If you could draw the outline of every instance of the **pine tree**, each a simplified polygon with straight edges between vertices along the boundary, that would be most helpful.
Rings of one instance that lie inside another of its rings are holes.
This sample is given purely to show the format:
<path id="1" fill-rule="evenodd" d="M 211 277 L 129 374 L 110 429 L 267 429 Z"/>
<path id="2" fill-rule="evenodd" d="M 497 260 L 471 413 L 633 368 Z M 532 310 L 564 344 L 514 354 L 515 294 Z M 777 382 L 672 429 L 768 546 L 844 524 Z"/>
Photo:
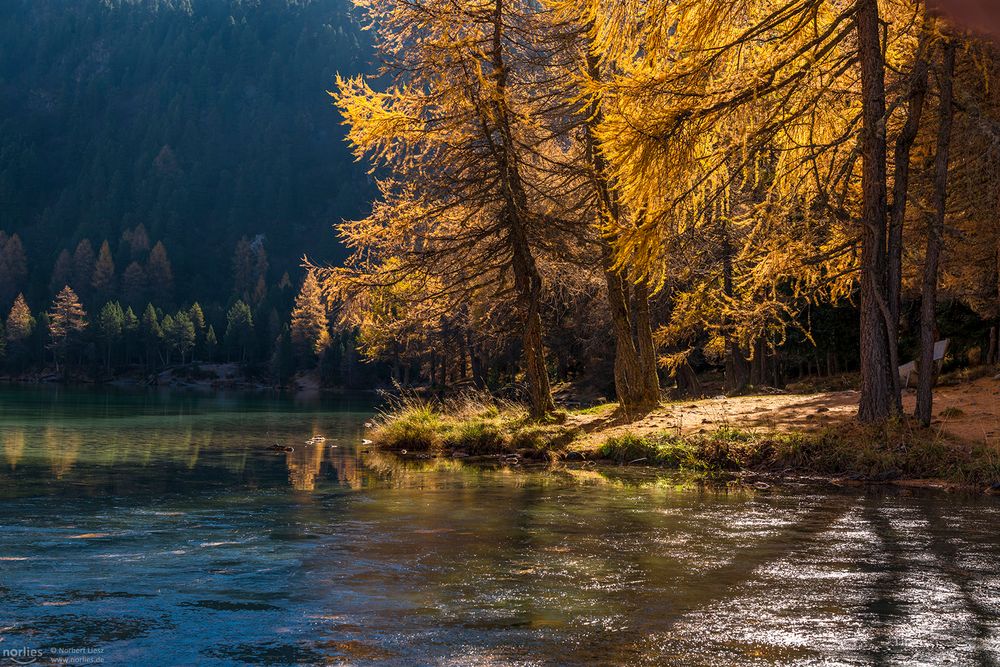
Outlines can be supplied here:
<path id="1" fill-rule="evenodd" d="M 6 327 L 6 340 L 13 343 L 26 341 L 31 335 L 35 325 L 35 320 L 24 298 L 23 294 L 18 294 L 7 318 Z"/>
<path id="2" fill-rule="evenodd" d="M 215 356 L 218 345 L 217 337 L 213 325 L 209 325 L 205 337 L 205 356 L 207 360 L 211 361 L 215 360 Z"/>
<path id="3" fill-rule="evenodd" d="M 177 312 L 169 323 L 165 317 L 163 326 L 166 339 L 169 345 L 174 349 L 178 351 L 181 357 L 181 364 L 185 363 L 187 354 L 192 350 L 195 344 L 195 330 L 193 322 L 189 316 L 185 311 L 182 310 Z"/>
<path id="4" fill-rule="evenodd" d="M 108 302 L 103 307 L 98 316 L 98 330 L 106 348 L 106 369 L 110 374 L 111 368 L 112 351 L 121 340 L 124 332 L 125 322 L 125 314 L 118 302 Z"/>
<path id="5" fill-rule="evenodd" d="M 200 336 L 203 334 L 206 323 L 202 308 L 198 302 L 195 302 L 188 311 L 188 315 L 194 326 L 196 333 Z"/>
<path id="6" fill-rule="evenodd" d="M 86 313 L 81 304 L 78 297 L 71 287 L 65 286 L 56 297 L 49 314 L 49 326 L 50 347 L 55 353 L 58 367 L 58 358 L 65 358 L 67 352 L 79 339 L 86 328 Z"/>
<path id="7" fill-rule="evenodd" d="M 291 335 L 287 324 L 278 337 L 275 343 L 271 366 L 274 374 L 278 380 L 279 386 L 286 387 L 295 370 L 295 356 L 294 347 L 291 340 Z"/>
<path id="8" fill-rule="evenodd" d="M 28 274 L 26 255 L 19 235 L 15 233 L 0 246 L 0 307 L 4 307 L 11 302 L 20 289 L 24 287 L 24 282 Z"/>
<path id="9" fill-rule="evenodd" d="M 253 303 L 256 307 L 263 303 L 267 296 L 267 288 L 264 276 L 262 275 L 258 277 L 253 294 Z"/>
<path id="10" fill-rule="evenodd" d="M 146 364 L 147 368 L 155 368 L 154 358 L 158 356 L 163 334 L 155 308 L 149 302 L 144 311 L 140 323 L 140 333 L 146 353 Z"/>
<path id="11" fill-rule="evenodd" d="M 258 235 L 251 244 L 251 249 L 254 255 L 254 268 L 255 284 L 262 279 L 266 283 L 269 264 L 266 250 L 264 246 L 264 239 L 263 235 Z"/>
<path id="12" fill-rule="evenodd" d="M 108 241 L 106 239 L 101 245 L 91 280 L 91 285 L 94 291 L 95 296 L 106 299 L 113 295 L 115 288 L 115 265 Z"/>
<path id="13" fill-rule="evenodd" d="M 124 317 L 124 331 L 137 331 L 139 327 L 139 320 L 131 306 L 129 306 L 126 311 Z"/>
<path id="14" fill-rule="evenodd" d="M 263 236 L 259 235 L 252 240 L 245 236 L 237 243 L 232 260 L 233 280 L 233 295 L 258 305 L 266 296 L 267 273 L 269 266 Z"/>
<path id="15" fill-rule="evenodd" d="M 129 248 L 129 259 L 134 262 L 139 262 L 143 261 L 150 248 L 150 241 L 144 225 L 141 222 L 131 233 L 128 238 Z"/>
<path id="16" fill-rule="evenodd" d="M 94 273 L 95 265 L 95 256 L 90 239 L 84 239 L 79 242 L 73 255 L 72 266 L 72 275 L 70 284 L 76 294 L 83 295 L 89 295 L 91 288 L 91 281 Z"/>
<path id="17" fill-rule="evenodd" d="M 138 348 L 138 341 L 140 325 L 139 320 L 131 306 L 128 306 L 124 314 L 123 326 L 124 350 L 124 358 L 126 363 L 131 363 L 132 355 L 134 351 Z"/>
<path id="18" fill-rule="evenodd" d="M 169 314 L 165 314 L 160 323 L 160 328 L 166 352 L 166 365 L 169 366 L 171 362 L 172 352 L 174 348 L 176 330 L 174 318 Z"/>
<path id="19" fill-rule="evenodd" d="M 153 247 L 150 253 L 146 271 L 149 287 L 155 300 L 162 305 L 171 303 L 173 296 L 173 274 L 170 261 L 163 243 L 158 241 Z"/>
<path id="20" fill-rule="evenodd" d="M 54 296 L 64 286 L 72 282 L 73 264 L 72 256 L 67 249 L 63 249 L 58 256 L 53 268 L 53 272 L 49 284 L 49 293 Z"/>
<path id="21" fill-rule="evenodd" d="M 248 238 L 244 235 L 236 245 L 232 261 L 233 281 L 233 295 L 242 299 L 249 299 L 256 282 L 256 278 L 254 274 L 255 264 L 255 258 Z"/>
<path id="22" fill-rule="evenodd" d="M 229 310 L 227 314 L 227 328 L 225 334 L 226 343 L 231 352 L 235 352 L 241 362 L 247 362 L 248 352 L 253 342 L 254 334 L 254 328 L 252 314 L 248 305 L 241 300 L 237 300 Z"/>
<path id="23" fill-rule="evenodd" d="M 318 280 L 314 271 L 310 270 L 307 273 L 301 289 L 295 300 L 295 306 L 291 314 L 291 339 L 299 353 L 312 357 L 321 354 L 330 342 L 327 311 Z"/>
<path id="24" fill-rule="evenodd" d="M 146 297 L 146 291 L 147 279 L 145 271 L 137 261 L 134 261 L 129 264 L 124 273 L 122 279 L 122 295 L 126 303 L 130 306 L 139 307 Z"/>
<path id="25" fill-rule="evenodd" d="M 478 8 L 461 3 L 443 4 L 430 11 L 420 4 L 384 0 L 359 0 L 385 61 L 376 91 L 365 78 L 338 79 L 334 98 L 349 127 L 348 137 L 357 158 L 371 158 L 374 168 L 386 168 L 392 176 L 378 180 L 381 195 L 367 219 L 339 226 L 343 241 L 355 250 L 347 272 L 331 272 L 330 282 L 362 286 L 394 284 L 409 280 L 430 287 L 422 298 L 406 306 L 412 310 L 435 299 L 448 301 L 439 310 L 456 312 L 477 296 L 509 307 L 520 332 L 521 357 L 532 417 L 539 419 L 554 410 L 545 357 L 541 314 L 544 285 L 538 258 L 540 252 L 566 244 L 556 236 L 563 227 L 545 215 L 547 203 L 538 199 L 549 181 L 543 148 L 549 146 L 550 132 L 537 122 L 553 106 L 552 83 L 566 74 L 544 71 L 559 55 L 546 44 L 532 39 L 547 14 L 534 3 L 498 0 Z"/>
<path id="26" fill-rule="evenodd" d="M 195 302 L 190 308 L 187 313 L 189 318 L 192 323 L 193 329 L 195 336 L 194 351 L 192 358 L 202 350 L 204 343 L 206 322 L 202 309 L 199 303 Z"/>

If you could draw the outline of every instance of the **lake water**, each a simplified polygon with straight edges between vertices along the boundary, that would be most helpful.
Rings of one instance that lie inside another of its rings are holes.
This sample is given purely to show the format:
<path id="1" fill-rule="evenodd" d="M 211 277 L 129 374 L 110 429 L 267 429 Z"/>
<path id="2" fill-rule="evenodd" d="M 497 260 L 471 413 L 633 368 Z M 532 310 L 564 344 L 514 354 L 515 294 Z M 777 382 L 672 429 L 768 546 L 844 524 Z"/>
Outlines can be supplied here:
<path id="1" fill-rule="evenodd" d="M 615 468 L 483 469 L 448 461 L 406 463 L 362 450 L 363 423 L 372 413 L 370 398 L 332 398 L 312 403 L 266 398 L 125 394 L 17 388 L 0 390 L 0 664 L 68 658 L 72 664 L 151 665 L 331 664 L 448 665 L 679 664 L 687 665 L 858 664 L 994 664 L 1000 655 L 1000 502 L 992 499 L 789 485 L 768 491 L 700 485 L 653 471 Z M 295 448 L 288 454 L 266 450 L 275 441 Z M 316 433 L 328 438 L 321 446 L 304 444 Z"/>

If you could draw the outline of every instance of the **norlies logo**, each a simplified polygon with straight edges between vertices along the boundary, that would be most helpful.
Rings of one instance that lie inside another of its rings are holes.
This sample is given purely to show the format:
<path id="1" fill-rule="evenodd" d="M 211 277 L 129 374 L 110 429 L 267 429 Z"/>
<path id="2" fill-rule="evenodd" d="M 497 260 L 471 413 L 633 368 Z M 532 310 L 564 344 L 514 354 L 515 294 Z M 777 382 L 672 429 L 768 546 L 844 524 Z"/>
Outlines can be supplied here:
<path id="1" fill-rule="evenodd" d="M 40 663 L 43 659 L 52 664 L 99 664 L 104 662 L 104 648 L 77 647 L 73 648 L 31 648 L 24 647 L 16 649 L 11 648 L 0 650 L 0 664 L 30 665 Z"/>
<path id="2" fill-rule="evenodd" d="M 27 665 L 35 663 L 41 658 L 45 656 L 46 652 L 44 649 L 37 649 L 24 647 L 19 649 L 3 649 L 0 655 L 7 660 L 20 665 Z"/>

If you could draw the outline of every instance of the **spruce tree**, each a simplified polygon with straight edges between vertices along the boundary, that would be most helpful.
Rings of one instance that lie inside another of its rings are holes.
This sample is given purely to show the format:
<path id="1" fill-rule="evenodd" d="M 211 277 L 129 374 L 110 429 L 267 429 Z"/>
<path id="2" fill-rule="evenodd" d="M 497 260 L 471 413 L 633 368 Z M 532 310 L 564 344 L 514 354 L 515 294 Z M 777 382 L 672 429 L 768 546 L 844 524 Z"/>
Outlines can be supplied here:
<path id="1" fill-rule="evenodd" d="M 128 306 L 124 314 L 123 330 L 124 338 L 124 355 L 126 363 L 130 363 L 133 352 L 138 346 L 139 327 L 140 328 L 139 320 L 131 306 Z"/>
<path id="2" fill-rule="evenodd" d="M 60 253 L 54 265 L 52 275 L 49 284 L 49 294 L 54 295 L 66 285 L 72 281 L 73 265 L 72 257 L 70 253 L 67 249 L 63 249 Z"/>
<path id="3" fill-rule="evenodd" d="M 195 302 L 189 309 L 187 314 L 191 322 L 195 337 L 194 342 L 192 360 L 197 355 L 203 352 L 206 322 L 203 311 L 199 303 Z"/>
<path id="4" fill-rule="evenodd" d="M 217 337 L 213 325 L 209 325 L 205 337 L 205 343 L 204 347 L 206 360 L 212 361 L 215 359 L 215 355 L 218 345 Z"/>
<path id="5" fill-rule="evenodd" d="M 95 256 L 90 239 L 84 239 L 79 242 L 73 255 L 72 264 L 72 271 L 70 284 L 76 294 L 83 295 L 88 294 L 91 288 L 91 280 L 93 276 L 95 267 Z"/>
<path id="6" fill-rule="evenodd" d="M 98 316 L 98 328 L 101 338 L 105 345 L 106 351 L 106 369 L 110 374 L 112 353 L 113 349 L 123 336 L 125 324 L 125 315 L 118 302 L 107 302 L 101 310 Z"/>
<path id="7" fill-rule="evenodd" d="M 107 299 L 113 295 L 115 288 L 115 266 L 108 241 L 106 239 L 101 245 L 99 253 L 91 280 L 91 285 L 96 296 Z"/>
<path id="8" fill-rule="evenodd" d="M 174 318 L 169 314 L 165 314 L 160 324 L 164 345 L 166 352 L 166 364 L 169 366 L 171 362 L 172 352 L 175 347 L 175 342 L 176 328 Z"/>
<path id="9" fill-rule="evenodd" d="M 176 313 L 173 318 L 173 327 L 169 335 L 169 340 L 172 347 L 178 351 L 181 357 L 181 363 L 185 363 L 187 358 L 187 354 L 194 348 L 196 340 L 195 327 L 190 317 L 187 312 L 181 310 Z"/>
<path id="10" fill-rule="evenodd" d="M 7 318 L 6 329 L 6 340 L 10 342 L 21 342 L 26 340 L 31 334 L 35 325 L 35 320 L 24 298 L 23 294 L 18 294 Z"/>
<path id="11" fill-rule="evenodd" d="M 28 274 L 26 255 L 19 235 L 15 233 L 3 243 L 0 253 L 0 305 L 5 306 L 12 301 L 18 290 L 23 287 Z"/>
<path id="12" fill-rule="evenodd" d="M 147 368 L 152 368 L 155 366 L 154 359 L 159 353 L 160 345 L 163 335 L 159 320 L 155 309 L 151 303 L 146 305 L 140 324 L 140 330 L 143 343 L 145 347 L 146 355 L 146 364 Z"/>
<path id="13" fill-rule="evenodd" d="M 140 307 L 141 303 L 146 298 L 146 288 L 147 278 L 146 273 L 138 262 L 134 261 L 129 264 L 124 273 L 122 279 L 122 296 L 127 304 L 131 306 Z"/>
<path id="14" fill-rule="evenodd" d="M 245 362 L 248 356 L 248 351 L 253 341 L 254 328 L 252 314 L 247 304 L 241 300 L 237 300 L 227 313 L 227 327 L 225 335 L 226 342 L 231 352 L 236 352 L 240 361 Z"/>
<path id="15" fill-rule="evenodd" d="M 157 242 L 151 250 L 147 264 L 146 275 L 151 293 L 155 300 L 161 305 L 170 303 L 173 296 L 173 276 L 172 267 L 165 248 L 162 242 Z"/>
<path id="16" fill-rule="evenodd" d="M 327 321 L 327 311 L 319 284 L 314 271 L 309 270 L 301 289 L 295 300 L 295 306 L 291 314 L 291 340 L 299 353 L 308 356 L 320 355 L 329 344 L 330 339 Z"/>
<path id="17" fill-rule="evenodd" d="M 54 350 L 58 370 L 58 360 L 65 357 L 69 349 L 77 342 L 87 326 L 86 313 L 77 295 L 70 286 L 66 286 L 58 294 L 49 313 L 49 325 L 50 349 Z"/>

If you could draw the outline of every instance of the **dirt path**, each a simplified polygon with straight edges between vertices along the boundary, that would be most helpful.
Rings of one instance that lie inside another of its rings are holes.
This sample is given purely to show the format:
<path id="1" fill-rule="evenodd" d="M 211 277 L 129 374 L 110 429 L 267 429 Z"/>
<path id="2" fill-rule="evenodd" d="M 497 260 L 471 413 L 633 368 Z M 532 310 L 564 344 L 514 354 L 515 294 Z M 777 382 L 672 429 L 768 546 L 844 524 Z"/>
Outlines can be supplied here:
<path id="1" fill-rule="evenodd" d="M 809 431 L 854 418 L 859 396 L 856 390 L 811 394 L 776 394 L 724 397 L 669 403 L 631 423 L 621 423 L 610 418 L 609 413 L 576 416 L 572 419 L 599 438 L 630 432 L 638 435 L 654 432 L 671 431 L 685 434 L 712 431 L 725 426 L 780 431 Z M 1000 444 L 1000 381 L 989 378 L 982 378 L 973 382 L 938 388 L 935 394 L 935 425 L 951 436 L 966 440 Z M 910 413 L 914 407 L 914 395 L 908 392 L 904 397 L 904 408 Z"/>

